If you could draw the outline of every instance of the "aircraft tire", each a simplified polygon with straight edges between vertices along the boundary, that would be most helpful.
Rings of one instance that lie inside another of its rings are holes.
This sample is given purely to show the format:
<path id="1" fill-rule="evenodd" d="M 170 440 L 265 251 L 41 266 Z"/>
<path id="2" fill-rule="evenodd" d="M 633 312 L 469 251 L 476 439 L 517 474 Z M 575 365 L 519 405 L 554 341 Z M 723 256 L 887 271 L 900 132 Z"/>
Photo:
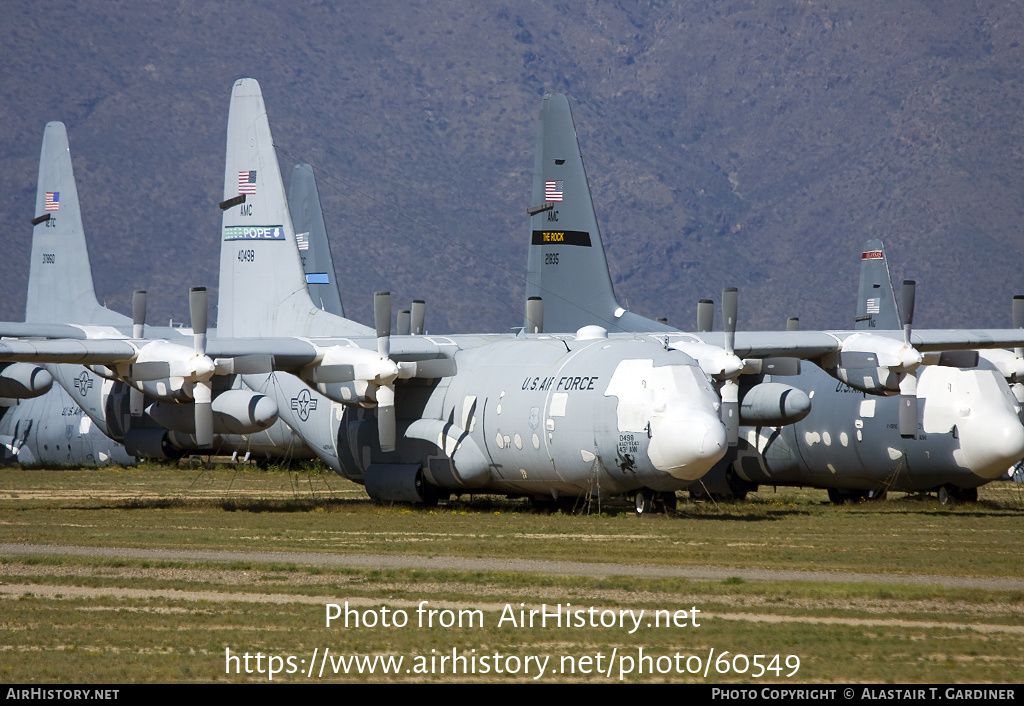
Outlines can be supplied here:
<path id="1" fill-rule="evenodd" d="M 978 488 L 954 488 L 954 497 L 957 502 L 972 503 L 976 503 L 978 499 Z"/>
<path id="2" fill-rule="evenodd" d="M 655 493 L 649 489 L 644 488 L 637 491 L 634 497 L 634 507 L 636 515 L 639 517 L 653 513 L 654 509 Z"/>
<path id="3" fill-rule="evenodd" d="M 669 512 L 677 510 L 677 499 L 675 491 L 665 491 L 658 494 L 658 503 L 662 512 Z"/>
<path id="4" fill-rule="evenodd" d="M 954 487 L 948 484 L 939 487 L 937 491 L 937 496 L 939 504 L 945 506 L 950 506 L 956 503 L 956 491 Z"/>
<path id="5" fill-rule="evenodd" d="M 734 465 L 730 465 L 726 471 L 726 481 L 731 494 L 721 497 L 722 501 L 731 501 L 742 502 L 746 497 L 749 492 L 757 492 L 759 486 L 740 477 L 735 470 Z"/>

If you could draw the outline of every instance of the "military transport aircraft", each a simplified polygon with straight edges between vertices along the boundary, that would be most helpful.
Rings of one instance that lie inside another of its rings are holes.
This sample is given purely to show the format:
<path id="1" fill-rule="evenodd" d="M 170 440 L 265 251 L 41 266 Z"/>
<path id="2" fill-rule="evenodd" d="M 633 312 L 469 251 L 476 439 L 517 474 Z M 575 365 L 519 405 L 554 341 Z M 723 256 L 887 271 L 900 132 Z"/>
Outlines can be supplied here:
<path id="1" fill-rule="evenodd" d="M 375 299 L 377 329 L 370 329 L 320 309 L 310 300 L 259 86 L 254 80 L 241 80 L 234 86 L 228 128 L 218 339 L 205 338 L 203 291 L 192 292 L 194 346 L 181 345 L 180 339 L 95 339 L 1 342 L 3 360 L 85 363 L 104 367 L 111 377 L 138 383 L 158 376 L 171 387 L 157 394 L 207 397 L 215 377 L 271 362 L 278 372 L 242 374 L 249 386 L 273 391 L 283 412 L 318 423 L 316 435 L 300 423 L 296 428 L 339 472 L 365 483 L 373 496 L 387 499 L 430 499 L 432 490 L 505 492 L 547 496 L 578 495 L 590 489 L 616 494 L 644 485 L 687 482 L 702 475 L 724 452 L 724 432 L 716 413 L 717 396 L 687 354 L 665 350 L 659 341 L 632 336 L 609 339 L 600 329 L 562 338 L 501 335 L 452 337 L 390 336 L 390 305 L 384 296 Z M 692 431 L 683 437 L 675 432 L 681 425 Z"/>
<path id="2" fill-rule="evenodd" d="M 160 402 L 144 405 L 142 390 L 129 389 L 125 383 L 80 365 L 54 364 L 47 366 L 66 394 L 54 391 L 31 405 L 9 406 L 0 421 L 0 438 L 10 435 L 18 456 L 28 462 L 91 463 L 113 458 L 122 463 L 137 455 L 158 458 L 174 458 L 199 449 L 194 439 L 194 412 L 191 405 Z M 66 130 L 61 122 L 46 125 L 41 153 L 31 259 L 25 323 L 0 325 L 3 334 L 75 336 L 105 338 L 141 337 L 145 314 L 145 293 L 137 292 L 133 303 L 135 320 L 101 306 L 96 300 Z M 240 380 L 234 389 L 218 389 L 213 405 L 217 447 L 220 451 L 265 456 L 312 457 L 301 441 L 285 424 L 276 423 L 276 408 L 269 398 L 240 389 Z M 326 238 L 315 190 L 308 181 L 300 180 L 293 187 L 296 199 L 304 200 L 311 224 L 320 215 L 321 227 L 315 236 Z M 193 331 L 179 328 L 150 328 L 148 333 L 191 342 Z M 57 428 L 68 440 L 77 438 L 76 444 L 33 437 Z M 128 445 L 124 452 L 95 436 L 100 434 Z M 145 383 L 154 387 L 162 383 L 154 379 Z"/>
<path id="3" fill-rule="evenodd" d="M 759 484 L 825 487 L 835 501 L 899 490 L 939 489 L 944 498 L 973 499 L 977 486 L 996 478 L 1024 454 L 1024 430 L 1017 417 L 1020 405 L 991 364 L 967 369 L 921 363 L 941 362 L 893 339 L 902 327 L 905 344 L 917 340 L 911 330 L 913 286 L 905 286 L 906 326 L 901 326 L 881 241 L 870 241 L 864 253 L 855 332 L 843 339 L 842 349 L 815 360 L 820 365 L 788 366 L 734 364 L 732 375 L 738 378 L 739 419 L 732 423 L 748 425 L 736 433 L 737 449 L 701 482 L 714 494 L 741 496 Z M 678 334 L 670 327 L 624 310 L 615 297 L 568 101 L 564 95 L 556 94 L 543 98 L 538 136 L 531 215 L 527 297 L 542 298 L 545 331 L 569 331 L 590 323 L 621 331 L 665 331 L 666 346 L 690 351 L 714 379 L 726 379 L 717 360 L 692 348 L 722 340 L 709 334 L 713 312 L 704 301 L 698 307 L 698 334 Z M 961 354 L 942 361 L 974 365 L 977 359 Z M 653 494 L 644 492 L 637 494 L 637 509 L 643 511 Z M 773 408 L 780 412 L 774 420 L 767 419 L 766 410 Z M 1006 351 L 989 351 L 985 354 L 1005 358 Z M 781 378 L 789 385 L 775 387 Z M 979 340 L 988 334 L 974 331 Z M 811 400 L 809 411 L 801 402 Z"/>
<path id="4" fill-rule="evenodd" d="M 375 296 L 375 326 L 372 330 L 318 308 L 309 297 L 262 96 L 255 80 L 242 78 L 233 88 L 225 169 L 218 338 L 206 340 L 204 292 L 192 294 L 194 346 L 186 346 L 172 339 L 0 341 L 0 360 L 86 363 L 105 367 L 111 376 L 138 384 L 158 374 L 173 388 L 162 393 L 206 398 L 219 374 L 240 374 L 250 388 L 274 396 L 282 416 L 333 469 L 367 486 L 370 496 L 388 500 L 428 500 L 442 493 L 493 492 L 545 497 L 627 494 L 642 488 L 667 491 L 683 488 L 723 457 L 730 434 L 717 414 L 722 407 L 732 430 L 738 421 L 738 379 L 743 370 L 787 364 L 770 360 L 772 356 L 833 359 L 880 365 L 882 386 L 914 373 L 924 351 L 1024 344 L 1024 334 L 1014 331 L 919 331 L 905 336 L 851 332 L 734 333 L 697 337 L 610 334 L 603 327 L 585 327 L 573 335 L 528 334 L 447 336 L 390 335 L 390 297 Z M 761 389 L 769 403 L 755 405 L 755 413 L 778 414 L 780 395 L 775 388 Z M 721 404 L 708 376 L 720 385 L 727 402 Z M 241 372 L 272 366 L 275 372 Z"/>

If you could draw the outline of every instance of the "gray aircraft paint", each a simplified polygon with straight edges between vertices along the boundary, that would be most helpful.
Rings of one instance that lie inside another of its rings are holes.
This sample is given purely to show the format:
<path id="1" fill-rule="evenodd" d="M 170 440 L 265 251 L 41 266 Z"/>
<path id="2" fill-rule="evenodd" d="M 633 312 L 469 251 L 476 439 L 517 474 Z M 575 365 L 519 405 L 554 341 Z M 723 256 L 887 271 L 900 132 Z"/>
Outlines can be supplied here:
<path id="1" fill-rule="evenodd" d="M 97 427 L 65 390 L 57 386 L 42 397 L 24 400 L 0 410 L 0 461 L 24 464 L 72 464 L 77 465 L 134 464 L 135 458 L 126 453 L 124 446 L 112 440 Z"/>
<path id="2" fill-rule="evenodd" d="M 296 234 L 302 264 L 306 277 L 307 289 L 314 305 L 327 312 L 344 317 L 343 306 L 337 284 L 334 264 L 329 244 L 317 186 L 312 167 L 307 164 L 297 164 L 293 170 L 288 192 L 288 204 Z"/>
<path id="3" fill-rule="evenodd" d="M 787 427 L 742 428 L 736 472 L 752 483 L 869 490 L 883 487 L 904 490 L 929 489 L 948 483 L 968 489 L 997 477 L 1024 452 L 1024 431 L 1015 415 L 1020 406 L 990 364 L 974 370 L 922 367 L 917 387 L 922 416 L 917 439 L 902 439 L 897 428 L 898 398 L 870 396 L 846 386 L 814 366 L 804 364 L 800 376 L 776 379 L 806 391 L 813 401 L 808 417 Z M 527 296 L 542 296 L 546 331 L 569 331 L 591 323 L 637 331 L 664 331 L 666 326 L 622 311 L 613 292 L 568 101 L 563 95 L 555 94 L 543 98 L 537 141 L 532 205 L 550 202 L 547 184 L 555 181 L 561 199 L 552 210 L 531 215 Z M 864 250 L 856 329 L 899 331 L 901 326 L 881 240 L 870 240 Z M 729 455 L 702 481 L 714 491 L 728 492 L 724 474 L 732 459 Z M 554 241 L 542 235 L 553 221 L 564 231 L 588 236 L 573 235 L 576 245 Z M 707 342 L 708 335 L 686 335 Z"/>
<path id="4" fill-rule="evenodd" d="M 550 496 L 624 492 L 644 486 L 675 485 L 700 476 L 724 451 L 724 432 L 716 414 L 717 397 L 689 355 L 666 349 L 661 341 L 631 336 L 610 339 L 598 329 L 575 336 L 399 336 L 390 338 L 391 359 L 404 362 L 440 357 L 454 359 L 458 373 L 446 378 L 398 380 L 395 393 L 398 439 L 396 452 L 381 451 L 371 388 L 363 407 L 339 404 L 291 374 L 245 375 L 246 385 L 277 398 L 282 417 L 332 469 L 370 488 L 374 475 L 422 473 L 428 482 L 450 492 L 481 491 Z M 272 337 L 346 336 L 315 342 L 321 352 L 312 363 L 347 359 L 345 351 L 376 346 L 376 331 L 318 309 L 299 285 L 304 278 L 258 83 L 244 78 L 234 85 L 229 113 L 224 202 L 238 197 L 240 187 L 248 192 L 244 203 L 226 208 L 223 216 L 219 332 L 257 339 L 256 345 L 273 348 Z M 700 432 L 678 435 L 681 424 Z M 694 459 L 686 468 L 679 458 Z"/>
<path id="5" fill-rule="evenodd" d="M 863 249 L 854 328 L 858 330 L 880 329 L 885 330 L 900 330 L 902 326 L 885 254 L 883 242 L 879 239 L 869 239 Z"/>
<path id="6" fill-rule="evenodd" d="M 34 225 L 25 321 L 49 323 L 105 325 L 117 326 L 132 325 L 129 318 L 100 306 L 95 295 L 79 205 L 77 188 L 73 173 L 66 129 L 62 122 L 51 122 L 46 125 L 40 159 L 35 214 L 36 219 L 46 218 Z M 59 303 L 54 296 L 55 291 L 62 293 Z"/>
<path id="7" fill-rule="evenodd" d="M 545 301 L 544 322 L 546 331 L 574 331 L 582 325 L 597 324 L 611 332 L 654 331 L 672 331 L 671 327 L 643 318 L 623 309 L 615 296 L 575 129 L 566 97 L 561 94 L 552 94 L 544 99 L 541 109 L 536 151 L 531 205 L 550 204 L 551 208 L 531 215 L 526 296 L 540 296 Z"/>
<path id="8" fill-rule="evenodd" d="M 37 189 L 36 216 L 50 216 L 34 226 L 25 324 L 76 324 L 83 335 L 119 338 L 131 335 L 133 319 L 99 305 L 95 297 L 91 269 L 65 126 L 59 122 L 50 122 L 44 129 Z M 63 393 L 50 392 L 51 398 L 32 405 L 21 405 L 6 416 L 21 423 L 22 431 L 31 423 L 38 430 L 59 427 L 57 419 L 25 416 L 35 414 L 68 416 L 66 400 L 70 399 L 89 419 L 87 436 L 103 433 L 121 451 L 118 457 L 124 462 L 133 458 L 119 446 L 129 428 L 135 428 L 136 441 L 149 450 L 174 453 L 173 444 L 162 438 L 165 430 L 145 417 L 129 417 L 128 388 L 124 383 L 107 380 L 82 365 L 50 364 L 46 367 L 63 389 Z M 293 432 L 281 423 L 262 432 L 244 435 L 217 435 L 215 447 L 227 453 L 237 451 L 263 455 L 301 457 L 312 456 Z M 191 346 L 190 329 L 147 327 L 147 333 L 185 340 Z M 97 454 L 83 453 L 76 459 L 65 454 L 53 462 L 92 463 Z M 187 447 L 190 442 L 186 434 L 174 435 L 175 445 Z M 52 457 L 33 454 L 40 463 Z M 88 447 L 72 446 L 72 450 Z"/>

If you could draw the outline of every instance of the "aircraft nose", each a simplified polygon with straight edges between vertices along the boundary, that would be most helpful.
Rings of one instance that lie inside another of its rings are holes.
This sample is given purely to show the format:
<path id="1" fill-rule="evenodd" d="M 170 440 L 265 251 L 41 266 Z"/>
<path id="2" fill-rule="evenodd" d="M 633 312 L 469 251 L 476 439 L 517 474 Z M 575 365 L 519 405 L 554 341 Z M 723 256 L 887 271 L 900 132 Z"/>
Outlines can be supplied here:
<path id="1" fill-rule="evenodd" d="M 994 480 L 1006 472 L 1010 466 L 1024 458 L 1024 428 L 1016 415 L 1001 411 L 997 414 L 993 413 L 980 414 L 958 427 L 960 438 L 961 452 L 970 471 L 986 480 Z"/>
<path id="2" fill-rule="evenodd" d="M 683 481 L 693 481 L 701 477 L 720 459 L 724 456 L 727 449 L 726 431 L 724 426 L 716 415 L 700 410 L 657 417 L 650 421 L 651 438 L 648 453 L 654 467 Z"/>

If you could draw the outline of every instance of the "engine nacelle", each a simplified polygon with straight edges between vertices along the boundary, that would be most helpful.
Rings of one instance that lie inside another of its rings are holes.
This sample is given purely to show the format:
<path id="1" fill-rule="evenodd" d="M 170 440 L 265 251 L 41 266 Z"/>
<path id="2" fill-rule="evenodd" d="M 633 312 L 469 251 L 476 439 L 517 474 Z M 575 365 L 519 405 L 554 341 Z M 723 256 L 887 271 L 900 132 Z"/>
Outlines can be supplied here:
<path id="1" fill-rule="evenodd" d="M 904 374 L 914 371 L 924 360 L 922 354 L 901 341 L 871 334 L 854 334 L 844 340 L 840 351 L 826 356 L 819 362 L 822 369 L 856 390 L 877 395 L 894 395 L 900 393 L 900 382 Z"/>
<path id="2" fill-rule="evenodd" d="M 365 477 L 365 485 L 367 493 L 372 499 L 387 502 L 429 503 L 436 498 L 436 490 L 425 481 L 422 471 L 418 464 L 373 464 L 368 467 Z"/>
<path id="3" fill-rule="evenodd" d="M 51 374 L 45 369 L 37 365 L 26 363 L 12 363 L 5 366 L 0 373 L 0 397 L 6 398 L 27 399 L 37 397 L 45 393 L 51 388 L 53 381 Z"/>
<path id="4" fill-rule="evenodd" d="M 269 428 L 278 418 L 278 407 L 274 400 L 266 395 L 246 390 L 226 390 L 215 397 L 212 404 L 213 418 L 213 429 L 215 434 L 250 434 Z M 193 405 L 187 404 L 180 405 L 158 402 L 151 405 L 147 410 L 150 417 L 163 427 L 187 434 L 195 434 L 195 410 Z"/>
<path id="5" fill-rule="evenodd" d="M 344 404 L 356 404 L 366 407 L 375 406 L 376 394 L 380 385 L 394 380 L 400 372 L 396 364 L 376 351 L 350 346 L 334 346 L 325 350 L 319 362 L 302 370 L 298 376 L 319 392 L 334 401 Z"/>
<path id="6" fill-rule="evenodd" d="M 752 426 L 777 426 L 795 423 L 808 415 L 811 409 L 811 401 L 806 393 L 794 387 L 780 383 L 767 382 L 752 386 L 742 397 L 740 408 L 740 424 Z"/>
<path id="7" fill-rule="evenodd" d="M 140 458 L 148 458 L 164 460 L 174 460 L 182 457 L 184 453 L 173 445 L 166 430 L 144 428 L 138 429 L 132 428 L 125 435 L 123 443 L 128 454 Z"/>

